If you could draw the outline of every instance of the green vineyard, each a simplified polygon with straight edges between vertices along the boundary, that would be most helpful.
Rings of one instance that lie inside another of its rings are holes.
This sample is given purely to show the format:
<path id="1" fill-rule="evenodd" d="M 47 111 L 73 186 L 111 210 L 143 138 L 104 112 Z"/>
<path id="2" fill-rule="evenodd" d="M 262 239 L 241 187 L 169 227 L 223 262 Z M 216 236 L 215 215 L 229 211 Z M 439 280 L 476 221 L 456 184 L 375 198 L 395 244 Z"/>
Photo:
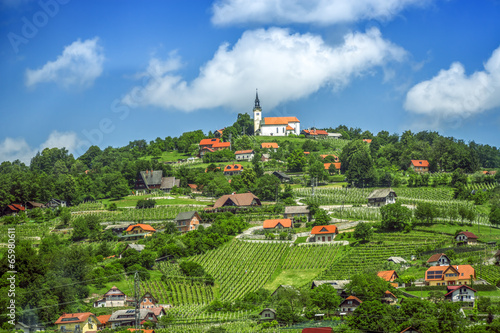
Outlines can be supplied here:
<path id="1" fill-rule="evenodd" d="M 166 282 L 159 280 L 161 279 L 141 281 L 141 290 L 150 292 L 153 294 L 160 304 L 169 304 L 173 306 L 186 305 L 206 305 L 212 301 L 214 297 L 213 287 L 205 284 L 203 281 L 199 281 L 183 278 L 167 278 Z"/>
<path id="2" fill-rule="evenodd" d="M 326 269 L 334 260 L 339 252 L 342 252 L 343 247 L 339 246 L 316 246 L 301 246 L 291 247 L 286 254 L 281 267 L 283 269 Z"/>

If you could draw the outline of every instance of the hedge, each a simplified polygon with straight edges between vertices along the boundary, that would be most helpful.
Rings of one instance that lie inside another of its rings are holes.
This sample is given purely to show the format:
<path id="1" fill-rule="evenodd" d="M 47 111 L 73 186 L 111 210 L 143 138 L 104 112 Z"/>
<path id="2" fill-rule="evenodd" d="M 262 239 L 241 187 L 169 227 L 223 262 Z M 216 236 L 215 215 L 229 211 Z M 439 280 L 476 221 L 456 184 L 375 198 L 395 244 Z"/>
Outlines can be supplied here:
<path id="1" fill-rule="evenodd" d="M 413 286 L 411 287 L 406 287 L 405 290 L 408 291 L 432 291 L 434 290 L 445 291 L 447 290 L 446 286 L 425 286 L 421 287 Z M 493 285 L 483 285 L 475 284 L 477 285 L 469 286 L 477 291 L 493 291 L 497 290 L 497 287 Z"/>

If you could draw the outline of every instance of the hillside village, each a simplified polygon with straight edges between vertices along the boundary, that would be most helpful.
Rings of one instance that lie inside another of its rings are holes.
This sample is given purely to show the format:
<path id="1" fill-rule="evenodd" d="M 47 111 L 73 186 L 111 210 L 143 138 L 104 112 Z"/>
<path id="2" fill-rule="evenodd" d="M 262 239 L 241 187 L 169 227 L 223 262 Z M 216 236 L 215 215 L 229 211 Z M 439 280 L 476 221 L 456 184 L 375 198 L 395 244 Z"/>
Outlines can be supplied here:
<path id="1" fill-rule="evenodd" d="M 495 147 L 444 137 L 435 132 L 374 133 L 344 126 L 301 129 L 297 116 L 266 117 L 257 93 L 252 114 L 239 114 L 233 125 L 226 124 L 206 134 L 199 130 L 148 142 L 140 139 L 120 148 L 92 146 L 77 159 L 65 149 L 47 148 L 37 154 L 28 166 L 18 161 L 0 164 L 1 256 L 2 291 L 0 301 L 5 308 L 10 304 L 9 289 L 15 289 L 15 311 L 0 317 L 1 328 L 6 331 L 120 332 L 248 332 L 500 332 L 500 172 L 500 151 Z"/>

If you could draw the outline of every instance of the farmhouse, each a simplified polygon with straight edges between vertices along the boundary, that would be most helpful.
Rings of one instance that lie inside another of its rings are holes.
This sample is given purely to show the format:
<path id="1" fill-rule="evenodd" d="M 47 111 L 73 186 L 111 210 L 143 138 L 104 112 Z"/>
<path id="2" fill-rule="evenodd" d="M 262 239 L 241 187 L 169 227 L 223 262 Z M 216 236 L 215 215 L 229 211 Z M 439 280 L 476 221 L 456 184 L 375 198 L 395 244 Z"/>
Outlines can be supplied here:
<path id="1" fill-rule="evenodd" d="M 58 331 L 77 331 L 83 333 L 93 331 L 97 331 L 97 327 L 99 323 L 96 316 L 92 313 L 88 312 L 82 313 L 65 313 L 59 317 L 55 323 Z"/>
<path id="2" fill-rule="evenodd" d="M 466 232 L 461 232 L 457 234 L 456 238 L 455 238 L 459 245 L 476 245 L 478 237 L 474 234 L 472 232 L 464 231 Z"/>
<path id="3" fill-rule="evenodd" d="M 178 231 L 182 233 L 185 233 L 189 231 L 194 230 L 197 228 L 200 223 L 201 219 L 199 215 L 196 211 L 189 211 L 187 212 L 182 212 L 178 214 L 174 220 L 177 225 Z"/>
<path id="4" fill-rule="evenodd" d="M 451 265 L 447 266 L 433 266 L 428 269 L 425 274 L 425 283 L 430 286 L 436 286 L 459 285 L 467 285 L 476 280 L 476 276 L 475 271 L 473 267 L 469 265 L 458 265 L 454 266 Z"/>
<path id="5" fill-rule="evenodd" d="M 427 263 L 431 266 L 447 266 L 451 264 L 451 260 L 443 253 L 439 253 L 431 256 L 427 261 Z"/>
<path id="6" fill-rule="evenodd" d="M 284 214 L 284 218 L 295 220 L 302 217 L 306 217 L 306 222 L 309 222 L 311 218 L 311 215 L 309 210 L 307 206 L 286 206 L 285 209 Z"/>
<path id="7" fill-rule="evenodd" d="M 146 170 L 139 173 L 135 183 L 134 188 L 137 193 L 145 193 L 150 192 L 153 190 L 161 190 L 165 192 L 170 192 L 174 186 L 180 187 L 180 179 L 175 179 L 175 177 L 163 177 L 163 170 Z"/>
<path id="8" fill-rule="evenodd" d="M 396 196 L 397 198 L 396 192 L 389 188 L 384 188 L 386 189 L 378 189 L 373 191 L 368 197 L 368 206 L 374 207 L 378 207 L 383 206 L 387 204 L 392 204 L 396 202 Z"/>
<path id="9" fill-rule="evenodd" d="M 103 298 L 95 302 L 94 303 L 94 307 L 117 307 L 126 306 L 127 298 L 127 296 L 119 289 L 115 286 L 114 286 L 104 294 Z"/>
<path id="10" fill-rule="evenodd" d="M 341 311 L 340 315 L 352 314 L 356 309 L 362 302 L 362 301 L 355 296 L 350 295 L 340 304 L 340 311 Z"/>
<path id="11" fill-rule="evenodd" d="M 250 192 L 245 193 L 226 195 L 221 196 L 214 204 L 213 208 L 226 207 L 231 206 L 244 207 L 261 206 L 261 202 L 260 202 L 259 198 Z"/>
<path id="12" fill-rule="evenodd" d="M 231 165 L 226 165 L 226 167 L 224 169 L 224 175 L 234 175 L 241 174 L 243 167 L 241 164 L 234 164 L 234 163 Z"/>
<path id="13" fill-rule="evenodd" d="M 99 321 L 98 328 L 98 330 L 102 330 L 105 328 L 111 328 L 111 323 L 109 323 L 109 319 L 111 316 L 111 314 L 107 315 L 103 315 L 97 316 L 97 320 Z"/>
<path id="14" fill-rule="evenodd" d="M 260 102 L 258 97 L 258 93 L 256 91 L 256 96 L 255 103 L 253 111 L 254 121 L 254 135 L 271 136 L 287 136 L 290 134 L 300 135 L 300 121 L 295 117 L 268 117 L 262 118 L 262 109 L 260 106 Z"/>
<path id="15" fill-rule="evenodd" d="M 16 215 L 21 212 L 24 211 L 25 211 L 25 207 L 20 204 L 10 204 L 12 205 L 7 205 L 3 212 L 4 215 Z"/>
<path id="16" fill-rule="evenodd" d="M 337 291 L 337 295 L 343 297 L 341 298 L 345 298 L 349 296 L 344 291 L 346 285 L 352 281 L 349 280 L 314 280 L 311 285 L 311 289 L 318 287 L 323 284 L 327 284 L 331 286 Z"/>
<path id="17" fill-rule="evenodd" d="M 252 150 L 241 150 L 235 152 L 235 156 L 236 160 L 246 160 L 251 161 L 253 158 L 255 154 L 256 153 Z"/>
<path id="18" fill-rule="evenodd" d="M 426 160 L 411 160 L 409 168 L 418 173 L 428 173 L 429 171 L 429 162 Z"/>
<path id="19" fill-rule="evenodd" d="M 263 221 L 263 228 L 268 230 L 271 229 L 284 229 L 292 228 L 292 224 L 290 219 L 272 219 L 268 220 Z"/>
<path id="20" fill-rule="evenodd" d="M 133 239 L 138 239 L 152 236 L 156 231 L 153 227 L 147 224 L 142 224 L 138 223 L 140 224 L 131 225 L 125 230 L 126 234 L 126 235 L 119 236 L 120 238 Z"/>
<path id="21" fill-rule="evenodd" d="M 384 280 L 391 283 L 394 287 L 398 287 L 398 284 L 396 283 L 392 283 L 395 279 L 399 278 L 398 274 L 393 270 L 390 270 L 386 271 L 380 271 L 377 273 L 377 277 L 378 276 Z"/>
<path id="22" fill-rule="evenodd" d="M 202 157 L 208 152 L 213 152 L 219 150 L 226 149 L 230 149 L 231 145 L 230 142 L 222 142 L 221 143 L 220 138 L 211 138 L 207 139 L 202 139 L 199 144 L 199 156 Z"/>
<path id="23" fill-rule="evenodd" d="M 33 201 L 29 201 L 27 202 L 26 203 L 26 209 L 42 208 L 46 208 L 46 206 L 44 204 L 35 202 Z"/>
<path id="24" fill-rule="evenodd" d="M 469 307 L 473 307 L 476 297 L 476 292 L 477 291 L 466 285 L 460 285 L 456 286 L 447 286 L 447 294 L 445 294 L 445 300 L 453 302 L 466 302 Z"/>
<path id="25" fill-rule="evenodd" d="M 53 198 L 46 204 L 45 205 L 46 207 L 54 209 L 60 207 L 65 207 L 67 206 L 67 202 L 64 200 L 57 199 Z"/>
<path id="26" fill-rule="evenodd" d="M 311 231 L 311 234 L 309 240 L 312 242 L 329 242 L 333 241 L 335 237 L 338 233 L 337 228 L 335 225 L 326 225 L 322 226 L 314 226 Z"/>
<path id="27" fill-rule="evenodd" d="M 372 142 L 372 139 L 363 139 L 363 142 L 370 143 Z"/>

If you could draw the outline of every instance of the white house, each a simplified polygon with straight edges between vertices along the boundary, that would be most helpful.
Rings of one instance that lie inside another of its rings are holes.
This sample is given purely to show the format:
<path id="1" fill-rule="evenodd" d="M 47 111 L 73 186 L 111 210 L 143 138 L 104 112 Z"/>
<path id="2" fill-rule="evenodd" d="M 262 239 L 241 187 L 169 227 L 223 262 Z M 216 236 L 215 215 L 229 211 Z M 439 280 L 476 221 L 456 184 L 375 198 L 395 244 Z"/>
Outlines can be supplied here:
<path id="1" fill-rule="evenodd" d="M 469 307 L 473 307 L 476 297 L 476 292 L 477 291 L 466 285 L 461 285 L 457 286 L 447 286 L 448 293 L 445 295 L 445 299 L 452 302 L 466 302 Z"/>
<path id="2" fill-rule="evenodd" d="M 296 135 L 300 135 L 300 121 L 295 117 L 262 117 L 262 109 L 260 106 L 260 102 L 258 97 L 258 93 L 256 93 L 255 105 L 253 110 L 254 122 L 254 135 L 269 136 L 286 136 L 292 133 Z"/>
<path id="3" fill-rule="evenodd" d="M 430 257 L 427 262 L 430 266 L 447 266 L 451 264 L 451 260 L 443 253 L 437 253 L 439 254 L 435 254 Z"/>
<path id="4" fill-rule="evenodd" d="M 236 160 L 246 160 L 251 161 L 253 158 L 255 154 L 253 150 L 239 150 L 241 151 L 236 151 L 235 154 Z"/>

